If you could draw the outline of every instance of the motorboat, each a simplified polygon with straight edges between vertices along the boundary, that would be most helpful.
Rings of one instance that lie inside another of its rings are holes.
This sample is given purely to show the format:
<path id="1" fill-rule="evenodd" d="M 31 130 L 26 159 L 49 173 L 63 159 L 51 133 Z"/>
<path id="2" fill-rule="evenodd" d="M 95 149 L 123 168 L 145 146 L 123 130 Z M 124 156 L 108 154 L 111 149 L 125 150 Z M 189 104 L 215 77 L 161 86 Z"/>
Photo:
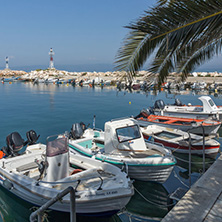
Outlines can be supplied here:
<path id="1" fill-rule="evenodd" d="M 2 152 L 6 154 L 5 158 L 0 159 L 0 185 L 16 196 L 36 206 L 41 206 L 49 200 L 56 197 L 58 193 L 70 186 L 75 189 L 76 197 L 75 204 L 77 214 L 94 216 L 105 216 L 112 215 L 124 207 L 129 201 L 134 192 L 132 183 L 125 173 L 113 165 L 80 155 L 69 153 L 68 140 L 66 136 L 62 135 L 54 137 L 48 137 L 46 145 L 38 143 L 32 143 L 37 139 L 37 134 L 32 131 L 29 137 L 29 139 L 25 144 L 19 133 L 15 132 L 11 134 L 7 137 L 7 147 L 2 148 Z M 57 202 L 50 207 L 51 210 L 55 210 L 61 212 L 70 212 L 70 195 L 68 194 L 62 198 L 62 200 Z M 27 142 L 28 144 L 26 150 L 20 153 Z"/>
<path id="2" fill-rule="evenodd" d="M 190 146 L 191 154 L 203 155 L 204 152 L 207 156 L 214 158 L 218 153 L 220 145 L 221 144 L 210 136 L 208 137 L 204 137 L 205 141 L 204 145 L 203 144 L 203 136 L 200 136 L 195 134 L 189 133 L 176 129 L 169 128 L 155 125 L 150 125 L 146 127 L 141 127 L 143 135 L 146 140 L 152 141 L 155 143 L 161 144 L 172 151 L 173 152 L 184 153 L 188 154 L 189 152 L 189 148 Z M 203 150 L 203 145 L 206 148 L 204 149 Z"/>
<path id="3" fill-rule="evenodd" d="M 163 146 L 145 142 L 139 126 L 133 118 L 123 118 L 105 122 L 105 131 L 90 128 L 86 129 L 85 124 L 76 123 L 72 125 L 69 142 L 70 150 L 72 152 L 81 154 L 85 156 L 92 157 L 101 161 L 113 164 L 126 171 L 130 178 L 145 181 L 150 181 L 164 183 L 168 178 L 176 163 L 175 159 L 169 150 L 164 148 Z"/>
<path id="4" fill-rule="evenodd" d="M 221 122 L 215 120 L 199 119 L 185 118 L 169 116 L 153 115 L 149 113 L 146 109 L 141 110 L 141 111 L 139 115 L 135 116 L 135 118 L 140 126 L 156 125 L 166 127 L 183 130 L 184 131 L 188 131 L 195 134 L 202 135 L 216 134 L 221 126 Z"/>
<path id="5" fill-rule="evenodd" d="M 183 105 L 179 99 L 176 99 L 174 104 L 170 105 L 165 105 L 165 104 L 163 100 L 157 100 L 151 110 L 156 115 L 168 116 L 181 117 L 187 118 L 202 119 L 212 118 L 217 120 L 222 121 L 222 108 L 215 105 L 215 104 L 211 97 L 207 96 L 202 96 L 198 98 L 202 103 L 202 106 L 187 104 L 189 105 Z"/>

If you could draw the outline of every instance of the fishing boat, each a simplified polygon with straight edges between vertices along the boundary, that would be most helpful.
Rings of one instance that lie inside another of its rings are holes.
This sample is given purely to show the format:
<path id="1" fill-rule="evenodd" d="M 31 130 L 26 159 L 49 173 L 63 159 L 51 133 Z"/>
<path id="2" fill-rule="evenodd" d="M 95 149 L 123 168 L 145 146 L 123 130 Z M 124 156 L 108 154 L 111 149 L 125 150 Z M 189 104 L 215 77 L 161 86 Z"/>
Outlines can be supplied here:
<path id="1" fill-rule="evenodd" d="M 140 114 L 135 117 L 135 118 L 140 126 L 156 125 L 166 127 L 183 130 L 184 131 L 188 131 L 195 134 L 202 135 L 216 134 L 221 126 L 221 122 L 214 120 L 199 119 L 185 118 L 169 116 L 151 115 L 147 110 L 143 109 L 144 110 L 141 110 Z"/>
<path id="2" fill-rule="evenodd" d="M 176 99 L 174 104 L 172 105 L 165 105 L 164 101 L 162 100 L 157 100 L 151 110 L 155 115 L 170 116 L 187 118 L 202 119 L 212 118 L 217 120 L 222 121 L 222 109 L 221 107 L 217 107 L 211 97 L 207 96 L 202 96 L 198 98 L 202 103 L 202 106 L 194 105 L 193 107 L 191 104 L 185 105 L 183 105 L 179 99 Z"/>
<path id="3" fill-rule="evenodd" d="M 176 129 L 169 128 L 155 125 L 150 125 L 146 127 L 141 127 L 143 135 L 146 140 L 152 141 L 163 145 L 174 152 L 183 153 L 189 153 L 189 141 L 191 141 L 190 148 L 191 148 L 191 152 L 192 154 L 203 155 L 203 151 L 207 156 L 214 158 L 218 153 L 220 145 L 220 143 L 215 140 L 210 136 L 209 137 L 205 137 L 205 149 L 203 149 L 203 136 L 201 136 L 194 134 L 189 133 Z"/>
<path id="4" fill-rule="evenodd" d="M 70 151 L 100 160 L 114 165 L 126 170 L 130 178 L 146 181 L 150 181 L 164 183 L 169 176 L 176 162 L 171 152 L 162 146 L 153 144 L 149 142 L 145 143 L 139 126 L 133 118 L 124 118 L 122 119 L 112 120 L 105 123 L 105 131 L 90 128 L 86 129 L 84 124 L 77 123 L 73 124 L 70 136 L 69 145 L 71 149 Z"/>
<path id="5" fill-rule="evenodd" d="M 7 137 L 7 146 L 2 149 L 6 154 L 5 158 L 0 159 L 0 185 L 16 196 L 36 206 L 40 206 L 56 196 L 61 191 L 70 186 L 74 188 L 76 192 L 76 214 L 95 216 L 106 216 L 114 214 L 124 207 L 129 201 L 134 192 L 132 183 L 125 173 L 118 168 L 110 164 L 78 155 L 69 153 L 68 143 L 68 138 L 62 135 L 58 137 L 48 137 L 46 145 L 38 143 L 34 144 L 32 140 L 27 143 L 30 144 L 23 153 L 19 154 L 25 143 L 16 131 Z M 68 194 L 61 200 L 52 205 L 50 209 L 62 212 L 70 212 L 70 195 Z M 37 138 L 32 131 L 30 138 Z"/>

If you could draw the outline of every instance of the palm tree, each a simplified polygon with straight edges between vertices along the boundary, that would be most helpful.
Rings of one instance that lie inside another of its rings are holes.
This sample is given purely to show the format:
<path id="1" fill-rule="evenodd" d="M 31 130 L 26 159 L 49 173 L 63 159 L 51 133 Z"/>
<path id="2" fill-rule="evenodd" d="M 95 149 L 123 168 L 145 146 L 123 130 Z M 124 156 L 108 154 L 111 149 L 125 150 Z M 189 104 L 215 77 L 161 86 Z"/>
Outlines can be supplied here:
<path id="1" fill-rule="evenodd" d="M 159 85 L 165 81 L 169 73 L 174 71 L 181 74 L 180 76 L 183 81 L 186 78 L 188 74 L 201 64 L 210 59 L 221 51 L 222 41 L 222 0 L 159 0 L 156 6 L 150 9 L 140 18 L 126 27 L 130 30 L 117 54 L 115 62 L 117 70 L 123 70 L 127 72 L 129 78 L 135 75 L 136 72 L 141 68 L 151 55 L 155 56 L 148 71 L 154 73 Z"/>

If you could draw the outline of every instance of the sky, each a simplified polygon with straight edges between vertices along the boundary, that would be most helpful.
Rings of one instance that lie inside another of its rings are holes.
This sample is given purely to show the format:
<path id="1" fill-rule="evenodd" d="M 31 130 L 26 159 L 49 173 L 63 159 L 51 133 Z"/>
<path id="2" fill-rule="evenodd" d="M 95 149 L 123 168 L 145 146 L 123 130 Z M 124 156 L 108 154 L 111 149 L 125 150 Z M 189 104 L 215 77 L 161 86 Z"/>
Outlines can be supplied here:
<path id="1" fill-rule="evenodd" d="M 11 69 L 21 68 L 27 71 L 39 68 L 47 68 L 49 65 L 49 57 L 48 53 L 51 47 L 55 51 L 54 60 L 55 68 L 65 69 L 69 71 L 112 71 L 114 61 L 118 50 L 121 46 L 122 42 L 128 31 L 124 26 L 137 19 L 145 13 L 143 11 L 156 4 L 156 0 L 74 0 L 40 0 L 36 1 L 24 0 L 8 0 L 1 4 L 0 22 L 1 26 L 0 45 L 0 68 L 5 68 L 5 57 L 9 56 L 9 65 Z M 218 57 L 215 61 L 206 64 L 205 70 L 211 67 L 215 72 L 217 64 L 219 68 L 220 60 Z"/>

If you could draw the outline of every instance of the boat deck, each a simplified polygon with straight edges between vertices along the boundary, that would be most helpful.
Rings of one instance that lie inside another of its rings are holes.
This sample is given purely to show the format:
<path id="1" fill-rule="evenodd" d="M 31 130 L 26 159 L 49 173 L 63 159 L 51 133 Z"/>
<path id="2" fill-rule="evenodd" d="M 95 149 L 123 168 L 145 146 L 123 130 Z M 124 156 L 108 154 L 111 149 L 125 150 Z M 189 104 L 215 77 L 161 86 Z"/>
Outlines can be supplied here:
<path id="1" fill-rule="evenodd" d="M 186 221 L 193 222 L 222 222 L 222 173 L 220 169 L 222 168 L 222 156 L 220 156 L 215 162 L 207 171 L 191 188 L 186 194 L 167 215 L 163 218 L 161 222 L 188 222 Z"/>

